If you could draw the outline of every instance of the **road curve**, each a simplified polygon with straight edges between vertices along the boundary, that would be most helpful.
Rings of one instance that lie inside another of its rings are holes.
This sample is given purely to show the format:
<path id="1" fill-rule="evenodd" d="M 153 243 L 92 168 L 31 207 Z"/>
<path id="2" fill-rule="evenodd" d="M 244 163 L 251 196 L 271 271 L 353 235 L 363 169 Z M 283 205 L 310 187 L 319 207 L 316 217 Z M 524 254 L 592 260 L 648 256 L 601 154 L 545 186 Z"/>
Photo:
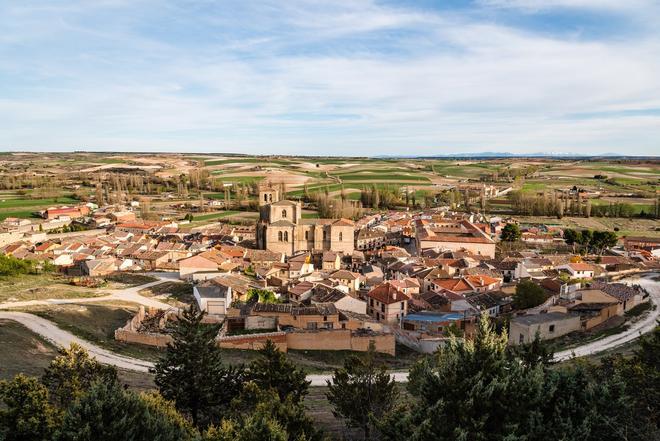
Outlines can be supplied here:
<path id="1" fill-rule="evenodd" d="M 562 361 L 577 357 L 590 355 L 601 352 L 620 346 L 633 340 L 639 337 L 643 334 L 650 332 L 657 326 L 658 318 L 660 311 L 660 282 L 653 281 L 652 277 L 658 277 L 657 273 L 640 276 L 639 278 L 627 279 L 625 283 L 633 283 L 638 284 L 644 288 L 649 292 L 650 300 L 655 306 L 643 319 L 632 323 L 626 331 L 600 339 L 594 341 L 575 348 L 555 353 L 554 361 Z"/>
<path id="2" fill-rule="evenodd" d="M 95 297 L 65 298 L 67 299 L 52 299 L 8 302 L 0 303 L 0 309 L 8 309 L 23 308 L 32 306 L 47 305 L 70 304 L 90 303 L 108 301 L 125 301 L 140 304 L 149 307 L 153 307 L 161 309 L 178 309 L 171 305 L 157 300 L 153 298 L 145 297 L 139 294 L 140 290 L 173 280 L 169 277 L 158 276 L 158 273 L 152 274 L 160 280 L 137 286 L 120 289 L 107 290 L 103 290 L 107 295 Z"/>
<path id="3" fill-rule="evenodd" d="M 15 320 L 59 347 L 67 347 L 74 342 L 85 348 L 89 353 L 103 363 L 110 364 L 123 369 L 147 372 L 154 364 L 144 360 L 122 356 L 99 347 L 68 332 L 59 328 L 53 323 L 45 319 L 29 313 L 13 311 L 0 311 L 0 319 Z M 657 326 L 657 322 L 660 311 L 660 283 L 652 280 L 658 274 L 649 274 L 636 279 L 629 280 L 628 283 L 637 283 L 644 287 L 650 294 L 650 299 L 656 306 L 645 318 L 634 323 L 624 332 L 591 342 L 569 350 L 556 353 L 554 357 L 555 361 L 563 361 L 572 358 L 590 355 L 614 348 L 637 338 L 643 334 L 651 331 Z M 144 304 L 143 300 L 152 300 L 136 294 L 138 290 L 163 282 L 159 281 L 122 291 L 128 291 L 121 299 Z M 333 376 L 329 374 L 314 374 L 306 376 L 313 386 L 325 386 Z M 408 372 L 397 372 L 391 374 L 393 379 L 398 382 L 408 382 Z M 89 301 L 99 301 L 106 297 L 98 297 L 84 300 Z M 66 299 L 73 300 L 69 302 L 57 301 L 63 303 L 79 303 L 80 299 Z M 113 294 L 106 298 L 115 300 L 119 298 Z M 48 304 L 48 301 L 41 301 L 36 304 Z M 27 304 L 35 304 L 30 302 L 19 302 Z M 171 305 L 163 304 L 170 309 Z M 0 308 L 5 307 L 0 303 Z"/>
<path id="4" fill-rule="evenodd" d="M 0 311 L 0 319 L 7 319 L 15 321 L 21 324 L 30 330 L 40 335 L 57 346 L 64 347 L 69 347 L 71 343 L 76 343 L 87 350 L 90 354 L 102 363 L 113 365 L 119 368 L 144 372 L 147 372 L 149 368 L 153 366 L 153 363 L 142 360 L 129 357 L 125 357 L 99 347 L 60 328 L 50 321 L 35 315 L 27 313 L 14 311 Z"/>

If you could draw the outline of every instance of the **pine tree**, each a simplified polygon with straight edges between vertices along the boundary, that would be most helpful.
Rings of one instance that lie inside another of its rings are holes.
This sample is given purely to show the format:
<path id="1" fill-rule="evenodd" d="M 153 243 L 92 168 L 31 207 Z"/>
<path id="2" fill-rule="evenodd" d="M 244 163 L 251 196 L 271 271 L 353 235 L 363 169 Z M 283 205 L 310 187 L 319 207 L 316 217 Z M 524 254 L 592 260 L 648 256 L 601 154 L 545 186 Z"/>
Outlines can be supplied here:
<path id="1" fill-rule="evenodd" d="M 100 441 L 133 440 L 184 441 L 196 439 L 196 431 L 166 402 L 159 398 L 145 398 L 125 389 L 117 383 L 95 383 L 83 397 L 71 405 L 64 416 L 61 427 L 56 438 L 57 441 Z"/>
<path id="2" fill-rule="evenodd" d="M 204 313 L 196 311 L 192 305 L 189 309 L 183 311 L 178 319 L 169 325 L 173 342 L 167 346 L 165 353 L 158 361 L 153 370 L 155 374 L 155 382 L 164 398 L 174 402 L 178 410 L 190 416 L 196 428 L 204 427 L 218 418 L 222 409 L 227 407 L 231 400 L 239 394 L 244 375 L 243 369 L 226 367 L 222 363 L 221 349 L 217 345 L 215 339 L 219 330 L 219 325 L 202 323 Z"/>
<path id="3" fill-rule="evenodd" d="M 262 349 L 259 350 L 260 357 L 255 360 L 250 364 L 246 375 L 262 389 L 274 389 L 278 394 L 281 401 L 284 401 L 287 397 L 291 397 L 292 401 L 296 403 L 301 402 L 304 397 L 308 392 L 310 382 L 306 380 L 306 373 L 301 369 L 297 368 L 295 364 L 288 360 L 285 354 L 279 350 L 271 340 L 268 340 Z"/>
<path id="4" fill-rule="evenodd" d="M 370 439 L 375 421 L 393 409 L 398 396 L 398 391 L 394 381 L 387 372 L 386 367 L 378 364 L 375 358 L 375 347 L 371 341 L 368 352 L 362 357 L 352 356 L 346 359 L 343 368 L 335 370 L 332 380 L 327 382 L 328 386 L 327 398 L 333 407 L 333 414 L 337 417 L 344 418 L 348 426 L 362 429 L 365 439 Z"/>

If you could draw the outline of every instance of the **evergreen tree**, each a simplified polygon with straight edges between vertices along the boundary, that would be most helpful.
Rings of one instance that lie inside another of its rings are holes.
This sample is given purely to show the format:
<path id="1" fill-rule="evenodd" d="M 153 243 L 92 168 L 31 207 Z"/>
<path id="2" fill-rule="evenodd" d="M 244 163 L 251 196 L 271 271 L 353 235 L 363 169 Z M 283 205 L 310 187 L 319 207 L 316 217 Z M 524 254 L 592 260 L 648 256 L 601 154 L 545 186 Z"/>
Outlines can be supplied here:
<path id="1" fill-rule="evenodd" d="M 518 225 L 513 223 L 509 223 L 502 229 L 501 236 L 501 240 L 507 242 L 513 242 L 517 241 L 521 238 L 522 234 Z"/>
<path id="2" fill-rule="evenodd" d="M 190 416 L 196 428 L 204 427 L 218 419 L 222 409 L 227 407 L 231 401 L 240 391 L 244 375 L 243 368 L 224 367 L 222 363 L 221 350 L 217 345 L 215 339 L 219 330 L 219 325 L 201 323 L 205 313 L 196 311 L 192 306 L 181 314 L 178 319 L 169 325 L 173 342 L 167 346 L 165 353 L 156 364 L 153 370 L 155 374 L 155 382 L 164 398 L 174 402 L 178 410 Z"/>
<path id="3" fill-rule="evenodd" d="M 546 300 L 547 296 L 543 288 L 531 281 L 526 280 L 519 283 L 516 287 L 513 297 L 513 306 L 517 309 L 526 309 L 535 307 L 542 304 Z"/>
<path id="4" fill-rule="evenodd" d="M 270 389 L 274 389 L 278 394 L 281 401 L 286 400 L 289 396 L 294 403 L 300 403 L 304 397 L 308 392 L 310 382 L 306 380 L 306 375 L 304 371 L 288 360 L 285 354 L 279 350 L 271 340 L 268 340 L 262 349 L 259 350 L 260 357 L 253 361 L 249 366 L 247 372 L 247 376 L 260 388 L 265 390 Z"/>
<path id="5" fill-rule="evenodd" d="M 2 405 L 0 409 L 0 439 L 6 441 L 44 441 L 51 440 L 53 432 L 56 426 L 57 412 L 51 407 L 49 400 L 48 389 L 35 378 L 19 374 L 9 381 L 0 381 L 0 401 Z"/>
<path id="6" fill-rule="evenodd" d="M 344 418 L 348 426 L 362 429 L 366 440 L 370 438 L 375 420 L 379 419 L 393 409 L 398 396 L 398 392 L 395 382 L 387 372 L 386 367 L 377 363 L 375 357 L 375 347 L 372 341 L 367 352 L 363 357 L 351 356 L 345 360 L 343 368 L 335 370 L 332 380 L 327 382 L 328 386 L 327 398 L 333 407 L 333 414 L 337 417 Z"/>
<path id="7" fill-rule="evenodd" d="M 385 417 L 379 426 L 386 439 L 435 440 L 473 440 L 478 441 L 521 440 L 536 430 L 540 414 L 538 409 L 543 401 L 543 368 L 539 365 L 531 367 L 512 359 L 507 352 L 507 333 L 498 336 L 484 313 L 479 322 L 474 340 L 460 341 L 454 340 L 430 357 L 415 365 L 410 374 L 409 390 L 416 399 L 409 413 L 397 411 Z"/>
<path id="8" fill-rule="evenodd" d="M 239 428 L 241 433 L 247 430 L 255 423 L 261 420 L 262 424 L 269 421 L 268 426 L 275 424 L 288 441 L 304 440 L 309 441 L 320 441 L 322 433 L 316 429 L 314 421 L 306 415 L 303 404 L 294 400 L 292 395 L 288 395 L 282 400 L 274 388 L 262 389 L 255 382 L 251 381 L 246 384 L 241 393 L 232 403 L 229 420 L 234 428 Z M 252 439 L 269 439 L 267 438 L 248 438 Z"/>
<path id="9" fill-rule="evenodd" d="M 114 367 L 102 364 L 90 356 L 86 350 L 73 342 L 68 349 L 60 349 L 59 354 L 46 369 L 41 381 L 48 388 L 51 398 L 59 408 L 64 409 L 87 392 L 91 385 L 96 382 L 113 383 L 118 381 L 117 372 Z"/>
<path id="10" fill-rule="evenodd" d="M 195 432 L 180 416 L 172 417 L 176 411 L 163 402 L 154 398 L 144 399 L 133 392 L 124 389 L 117 383 L 95 383 L 88 392 L 70 406 L 64 416 L 61 428 L 56 437 L 56 441 L 105 441 L 128 440 L 177 441 L 194 440 Z"/>

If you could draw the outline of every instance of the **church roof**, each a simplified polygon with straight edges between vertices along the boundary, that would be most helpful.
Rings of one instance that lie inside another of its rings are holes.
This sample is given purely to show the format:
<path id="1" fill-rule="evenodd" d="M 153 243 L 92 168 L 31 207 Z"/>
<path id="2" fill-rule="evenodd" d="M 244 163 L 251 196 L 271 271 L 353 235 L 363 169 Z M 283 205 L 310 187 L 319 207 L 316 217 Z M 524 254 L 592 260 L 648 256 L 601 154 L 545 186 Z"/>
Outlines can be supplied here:
<path id="1" fill-rule="evenodd" d="M 271 204 L 271 205 L 276 206 L 293 206 L 297 205 L 297 202 L 292 201 L 288 200 L 281 200 Z"/>
<path id="2" fill-rule="evenodd" d="M 280 220 L 273 222 L 270 224 L 271 226 L 280 227 L 289 227 L 294 226 L 296 225 L 292 222 L 288 220 L 284 219 L 280 219 Z"/>

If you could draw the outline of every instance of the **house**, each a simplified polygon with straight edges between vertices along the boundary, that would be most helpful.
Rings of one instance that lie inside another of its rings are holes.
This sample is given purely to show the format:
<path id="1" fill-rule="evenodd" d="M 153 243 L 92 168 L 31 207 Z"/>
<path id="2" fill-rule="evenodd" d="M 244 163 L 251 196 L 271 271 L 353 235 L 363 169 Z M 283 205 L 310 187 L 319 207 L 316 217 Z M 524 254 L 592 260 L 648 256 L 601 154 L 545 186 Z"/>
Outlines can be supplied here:
<path id="1" fill-rule="evenodd" d="M 441 291 L 450 291 L 459 294 L 464 294 L 476 291 L 474 288 L 465 278 L 458 278 L 456 279 L 436 279 L 432 281 L 431 288 L 432 291 L 440 292 Z"/>
<path id="2" fill-rule="evenodd" d="M 594 327 L 604 323 L 610 319 L 617 316 L 623 315 L 623 309 L 618 300 L 602 291 L 594 289 L 578 291 L 578 297 L 574 304 L 567 307 L 567 311 L 580 315 L 580 321 L 583 330 L 588 331 Z"/>
<path id="3" fill-rule="evenodd" d="M 257 303 L 252 308 L 250 312 L 251 316 L 271 317 L 276 319 L 276 324 L 281 327 L 288 327 L 311 330 L 322 329 L 340 329 L 339 313 L 336 307 L 331 303 L 319 303 L 304 307 L 304 306 L 299 307 L 291 304 L 271 303 Z"/>
<path id="4" fill-rule="evenodd" d="M 594 269 L 591 264 L 581 263 L 570 263 L 558 266 L 557 269 L 566 271 L 573 278 L 582 278 L 589 279 L 593 278 L 594 274 Z"/>
<path id="5" fill-rule="evenodd" d="M 365 229 L 360 230 L 357 235 L 356 240 L 356 249 L 362 251 L 372 250 L 383 247 L 386 243 L 386 234 L 384 231 L 377 229 Z"/>
<path id="6" fill-rule="evenodd" d="M 626 312 L 638 305 L 644 300 L 643 292 L 638 288 L 621 283 L 611 283 L 597 282 L 592 284 L 592 288 L 600 290 L 617 299 L 622 306 L 623 312 Z"/>
<path id="7" fill-rule="evenodd" d="M 62 218 L 67 218 L 74 219 L 83 217 L 87 216 L 90 212 L 89 206 L 84 205 L 79 205 L 81 206 L 71 207 L 49 208 L 44 211 L 44 218 L 49 220 L 53 219 Z"/>
<path id="8" fill-rule="evenodd" d="M 444 335 L 449 327 L 453 325 L 459 328 L 462 326 L 463 314 L 457 313 L 441 313 L 424 311 L 422 312 L 410 314 L 403 318 L 401 328 L 406 331 L 412 331 L 433 334 L 440 334 Z"/>
<path id="9" fill-rule="evenodd" d="M 329 303 L 334 304 L 337 310 L 348 311 L 358 314 L 367 314 L 367 303 L 344 292 L 334 288 L 319 284 L 311 290 L 313 293 L 310 299 L 312 304 L 325 304 Z"/>
<path id="10" fill-rule="evenodd" d="M 109 257 L 111 258 L 95 259 L 89 260 L 85 260 L 81 263 L 82 273 L 94 277 L 101 276 L 105 276 L 117 271 L 119 269 L 115 258 Z"/>
<path id="11" fill-rule="evenodd" d="M 418 295 L 420 292 L 420 285 L 418 279 L 408 277 L 400 280 L 392 280 L 388 282 L 405 294 L 411 296 Z"/>
<path id="12" fill-rule="evenodd" d="M 287 289 L 288 296 L 291 301 L 300 303 L 308 299 L 312 296 L 312 290 L 314 287 L 314 283 L 307 281 L 303 281 L 294 285 L 289 285 Z"/>
<path id="13" fill-rule="evenodd" d="M 518 316 L 510 320 L 509 337 L 509 344 L 515 345 L 533 342 L 538 332 L 540 340 L 546 340 L 556 338 L 581 329 L 580 315 L 569 314 L 557 312 L 550 313 Z"/>
<path id="14" fill-rule="evenodd" d="M 337 270 L 328 276 L 328 279 L 332 281 L 340 284 L 348 288 L 349 292 L 355 292 L 359 290 L 361 278 L 359 274 L 346 270 Z"/>
<path id="15" fill-rule="evenodd" d="M 215 284 L 212 285 L 208 284 L 203 286 L 193 286 L 193 294 L 198 306 L 200 310 L 206 312 L 211 318 L 220 318 L 225 316 L 228 308 L 230 306 L 232 299 L 232 290 L 230 286 L 223 286 Z"/>
<path id="16" fill-rule="evenodd" d="M 485 233 L 473 224 L 466 220 L 431 220 L 419 219 L 416 224 L 416 240 L 417 248 L 420 252 L 427 249 L 457 251 L 466 250 L 476 255 L 485 256 L 491 258 L 495 258 L 495 242 Z"/>
<path id="17" fill-rule="evenodd" d="M 475 310 L 480 313 L 485 311 L 489 317 L 496 317 L 500 314 L 502 306 L 506 305 L 510 305 L 512 301 L 504 298 L 508 296 L 499 296 L 494 293 L 485 292 L 480 294 L 469 296 L 466 299 L 469 305 Z"/>
<path id="18" fill-rule="evenodd" d="M 367 294 L 367 303 L 368 301 L 367 313 L 377 320 L 387 323 L 398 323 L 403 316 L 407 315 L 408 309 L 408 304 L 409 296 L 400 291 L 390 283 L 386 282 L 370 290 Z"/>
<path id="19" fill-rule="evenodd" d="M 259 284 L 252 280 L 244 276 L 237 274 L 221 274 L 223 275 L 211 279 L 210 282 L 216 285 L 231 288 L 232 292 L 232 299 L 237 300 L 246 301 L 248 292 L 254 288 L 264 288 L 264 284 Z"/>
<path id="20" fill-rule="evenodd" d="M 218 263 L 200 255 L 196 255 L 179 261 L 179 279 L 191 279 L 193 274 L 201 272 L 214 272 L 218 270 Z"/>

